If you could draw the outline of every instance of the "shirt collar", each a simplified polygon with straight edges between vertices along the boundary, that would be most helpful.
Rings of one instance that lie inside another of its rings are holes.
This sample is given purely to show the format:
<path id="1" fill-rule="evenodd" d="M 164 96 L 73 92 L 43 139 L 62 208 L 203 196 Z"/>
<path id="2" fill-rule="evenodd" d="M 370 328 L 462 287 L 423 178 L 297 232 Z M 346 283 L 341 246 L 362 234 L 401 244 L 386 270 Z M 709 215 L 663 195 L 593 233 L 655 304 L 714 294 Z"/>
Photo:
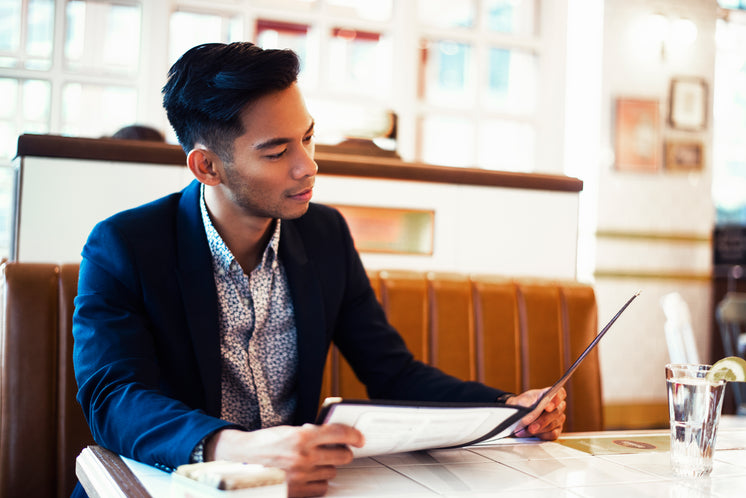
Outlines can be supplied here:
<path id="1" fill-rule="evenodd" d="M 237 261 L 215 228 L 212 222 L 207 209 L 204 197 L 205 184 L 201 184 L 200 189 L 200 209 L 201 215 L 212 257 L 215 270 L 227 272 L 234 271 L 242 271 Z M 261 259 L 256 269 L 259 270 L 265 268 L 277 269 L 278 264 L 279 244 L 281 228 L 281 220 L 276 218 L 274 231 L 272 236 L 264 251 Z"/>

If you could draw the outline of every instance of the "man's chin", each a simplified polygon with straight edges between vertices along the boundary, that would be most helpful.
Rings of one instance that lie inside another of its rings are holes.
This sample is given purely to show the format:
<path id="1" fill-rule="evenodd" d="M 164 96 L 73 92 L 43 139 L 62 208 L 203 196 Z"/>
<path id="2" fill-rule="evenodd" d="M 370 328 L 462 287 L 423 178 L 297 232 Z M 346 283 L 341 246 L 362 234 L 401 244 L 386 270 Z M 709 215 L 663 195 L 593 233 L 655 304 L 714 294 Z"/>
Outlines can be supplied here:
<path id="1" fill-rule="evenodd" d="M 308 210 L 309 204 L 307 203 L 304 207 L 296 209 L 291 211 L 289 210 L 280 217 L 280 219 L 285 220 L 291 220 L 299 218 L 303 216 Z"/>

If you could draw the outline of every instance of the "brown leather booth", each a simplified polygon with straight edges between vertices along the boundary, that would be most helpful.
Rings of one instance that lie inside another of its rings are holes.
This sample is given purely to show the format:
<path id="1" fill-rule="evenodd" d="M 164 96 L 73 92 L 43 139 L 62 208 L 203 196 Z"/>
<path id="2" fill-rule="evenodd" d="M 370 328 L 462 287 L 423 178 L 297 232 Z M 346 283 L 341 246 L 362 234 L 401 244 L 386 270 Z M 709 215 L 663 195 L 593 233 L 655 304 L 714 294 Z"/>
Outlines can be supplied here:
<path id="1" fill-rule="evenodd" d="M 592 287 L 575 283 L 446 274 L 378 271 L 370 273 L 371 280 L 392 324 L 399 329 L 415 356 L 461 378 L 477 380 L 515 392 L 551 384 L 596 335 L 597 319 L 595 296 Z M 76 457 L 92 440 L 75 397 L 76 388 L 72 366 L 71 318 L 77 285 L 78 264 L 61 265 L 11 262 L 0 267 L 2 294 L 0 344 L 0 497 L 68 497 L 76 480 L 74 469 Z M 576 373 L 568 386 L 568 431 L 602 430 L 601 388 L 597 353 L 593 353 Z M 365 397 L 365 392 L 341 357 L 332 349 L 324 382 L 324 395 Z"/>
<path id="2" fill-rule="evenodd" d="M 417 358 L 464 380 L 475 380 L 513 392 L 552 385 L 583 351 L 597 333 L 597 309 L 594 290 L 591 286 L 578 283 L 533 279 L 515 279 L 487 276 L 425 272 L 387 271 L 368 271 L 371 281 L 391 323 L 402 335 L 409 348 Z M 567 384 L 568 399 L 566 432 L 603 430 L 600 370 L 597 349 L 589 355 Z M 325 376 L 324 395 L 353 398 L 366 398 L 365 390 L 341 355 L 332 349 Z"/>
<path id="3" fill-rule="evenodd" d="M 2 266 L 2 295 L 0 341 L 0 464 L 0 497 L 68 497 L 76 481 L 74 468 L 76 457 L 85 446 L 93 442 L 80 407 L 75 399 L 76 388 L 72 365 L 72 342 L 71 323 L 74 297 L 77 290 L 78 264 L 66 265 L 19 263 L 7 263 Z"/>

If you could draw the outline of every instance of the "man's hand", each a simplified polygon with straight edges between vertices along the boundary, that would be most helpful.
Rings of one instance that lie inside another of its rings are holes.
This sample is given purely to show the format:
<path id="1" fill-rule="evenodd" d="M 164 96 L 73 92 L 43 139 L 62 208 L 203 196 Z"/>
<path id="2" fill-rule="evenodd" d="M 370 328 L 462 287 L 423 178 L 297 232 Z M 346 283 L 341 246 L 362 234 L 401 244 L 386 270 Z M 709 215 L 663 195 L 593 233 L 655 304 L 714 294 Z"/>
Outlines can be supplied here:
<path id="1" fill-rule="evenodd" d="M 565 400 L 566 396 L 565 388 L 561 388 L 554 397 L 545 404 L 543 408 L 539 407 L 524 417 L 521 421 L 522 428 L 516 433 L 516 437 L 536 437 L 543 440 L 556 440 L 560 435 L 566 418 L 565 414 L 566 404 Z M 506 404 L 524 406 L 528 407 L 534 404 L 547 389 L 534 389 L 510 398 L 507 400 Z"/>
<path id="2" fill-rule="evenodd" d="M 327 492 L 329 480 L 336 476 L 336 466 L 347 464 L 352 461 L 353 455 L 348 446 L 362 447 L 365 440 L 359 431 L 351 427 L 339 424 L 317 425 L 307 424 L 301 427 L 281 426 L 249 432 L 229 429 L 220 431 L 207 440 L 205 447 L 205 460 L 226 460 L 261 464 L 286 470 L 289 497 L 321 496 Z"/>

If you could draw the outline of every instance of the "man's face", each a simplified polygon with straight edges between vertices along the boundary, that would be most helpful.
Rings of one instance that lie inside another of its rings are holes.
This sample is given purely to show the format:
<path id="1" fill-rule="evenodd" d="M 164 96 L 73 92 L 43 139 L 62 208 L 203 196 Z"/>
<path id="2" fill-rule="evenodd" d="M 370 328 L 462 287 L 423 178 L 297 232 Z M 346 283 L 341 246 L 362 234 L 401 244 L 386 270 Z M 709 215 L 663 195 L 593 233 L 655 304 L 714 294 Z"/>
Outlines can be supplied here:
<path id="1" fill-rule="evenodd" d="M 289 88 L 263 97 L 243 109 L 241 117 L 245 132 L 235 140 L 233 148 L 233 162 L 223 165 L 222 185 L 226 199 L 246 215 L 262 218 L 294 219 L 305 213 L 311 200 L 317 167 L 314 159 L 313 120 L 308 112 L 297 84 L 293 84 Z"/>

